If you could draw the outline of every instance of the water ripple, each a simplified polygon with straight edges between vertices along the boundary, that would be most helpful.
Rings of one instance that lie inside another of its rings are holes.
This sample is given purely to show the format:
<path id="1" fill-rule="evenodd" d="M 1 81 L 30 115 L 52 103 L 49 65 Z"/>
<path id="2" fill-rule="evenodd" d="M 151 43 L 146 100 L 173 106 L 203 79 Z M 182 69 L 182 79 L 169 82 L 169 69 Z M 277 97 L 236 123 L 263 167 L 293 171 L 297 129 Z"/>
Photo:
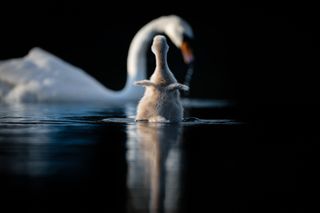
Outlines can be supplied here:
<path id="1" fill-rule="evenodd" d="M 184 126 L 188 126 L 205 125 L 239 125 L 244 124 L 241 122 L 236 120 L 230 119 L 201 119 L 194 117 L 188 117 L 190 118 L 185 118 L 180 124 Z M 102 120 L 102 121 L 106 123 L 115 123 L 129 125 L 134 125 L 138 123 L 149 123 L 141 121 L 137 122 L 133 119 L 135 118 L 106 118 Z M 175 123 L 156 123 L 158 124 L 165 125 L 170 125 Z"/>

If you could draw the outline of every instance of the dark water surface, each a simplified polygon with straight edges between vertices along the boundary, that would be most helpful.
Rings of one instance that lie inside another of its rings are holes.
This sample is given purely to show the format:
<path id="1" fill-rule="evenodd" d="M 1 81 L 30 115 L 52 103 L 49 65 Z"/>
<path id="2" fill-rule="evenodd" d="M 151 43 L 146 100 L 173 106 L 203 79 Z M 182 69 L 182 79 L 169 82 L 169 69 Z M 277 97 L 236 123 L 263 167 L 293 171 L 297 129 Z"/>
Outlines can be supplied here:
<path id="1" fill-rule="evenodd" d="M 97 104 L 56 105 L 50 104 L 0 105 L 0 212 L 160 212 L 307 212 L 315 198 L 309 194 L 313 192 L 315 172 L 312 168 L 318 168 L 314 148 L 317 141 L 312 132 L 297 126 L 303 120 L 296 117 L 269 117 L 272 113 L 251 114 L 250 110 L 237 107 L 226 102 L 193 101 L 186 103 L 186 120 L 180 124 L 135 123 L 133 119 L 135 114 L 135 105 L 128 105 L 120 107 L 114 107 Z"/>

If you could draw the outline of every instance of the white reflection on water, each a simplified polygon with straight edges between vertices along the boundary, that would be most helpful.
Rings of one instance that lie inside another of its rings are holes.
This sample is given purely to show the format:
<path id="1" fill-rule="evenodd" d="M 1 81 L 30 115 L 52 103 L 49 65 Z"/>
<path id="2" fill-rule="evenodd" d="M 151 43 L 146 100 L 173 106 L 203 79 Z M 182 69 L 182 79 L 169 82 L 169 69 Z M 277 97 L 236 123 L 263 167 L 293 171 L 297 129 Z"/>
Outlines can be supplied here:
<path id="1" fill-rule="evenodd" d="M 128 170 L 127 185 L 129 193 L 128 208 L 128 212 L 150 212 L 154 213 L 161 212 L 181 212 L 182 206 L 180 205 L 182 197 L 181 196 L 182 189 L 184 161 L 182 147 L 182 135 L 184 126 L 209 125 L 236 125 L 241 124 L 235 120 L 227 119 L 210 119 L 186 118 L 183 122 L 174 124 L 166 123 L 162 123 L 134 122 L 135 108 L 128 107 L 126 113 L 126 118 L 112 118 L 104 119 L 104 122 L 118 123 L 127 124 L 127 156 Z M 184 106 L 188 108 L 217 108 L 230 106 L 232 103 L 227 101 L 207 100 L 197 100 L 183 99 Z"/>
<path id="2" fill-rule="evenodd" d="M 181 156 L 182 154 L 180 144 L 181 140 L 182 126 L 178 124 L 144 123 L 138 123 L 135 125 L 128 126 L 127 132 L 128 136 L 128 147 L 127 156 L 129 167 L 128 175 L 129 201 L 129 206 L 133 209 L 139 212 L 176 212 L 179 210 L 180 186 L 180 178 L 182 167 Z"/>
<path id="3" fill-rule="evenodd" d="M 183 127 L 201 125 L 239 125 L 236 121 L 228 119 L 206 119 L 188 118 L 179 124 L 137 123 L 134 120 L 137 105 L 128 105 L 119 107 L 90 104 L 38 104 L 0 105 L 0 173 L 20 176 L 39 177 L 47 177 L 57 175 L 75 177 L 91 171 L 91 159 L 87 148 L 91 148 L 98 142 L 103 144 L 127 133 L 127 149 L 120 150 L 127 153 L 128 173 L 127 182 L 129 197 L 128 209 L 146 212 L 176 212 L 180 210 L 181 189 L 183 165 L 183 154 L 181 146 Z M 186 108 L 216 108 L 228 106 L 226 101 L 207 101 L 189 100 L 184 103 Z M 117 129 L 120 132 L 112 132 Z"/>

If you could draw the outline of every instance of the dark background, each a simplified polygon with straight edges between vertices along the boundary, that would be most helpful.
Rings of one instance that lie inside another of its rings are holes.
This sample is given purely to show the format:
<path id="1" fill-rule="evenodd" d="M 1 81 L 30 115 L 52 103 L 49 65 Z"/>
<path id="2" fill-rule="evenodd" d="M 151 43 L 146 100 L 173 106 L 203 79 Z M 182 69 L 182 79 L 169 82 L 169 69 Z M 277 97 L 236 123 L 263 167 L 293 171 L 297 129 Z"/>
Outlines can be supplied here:
<path id="1" fill-rule="evenodd" d="M 317 102 L 319 86 L 317 79 L 319 48 L 319 16 L 316 8 L 311 5 L 307 8 L 301 5 L 291 8 L 275 5 L 271 7 L 223 7 L 198 2 L 192 5 L 186 2 L 174 5 L 164 2 L 151 2 L 147 4 L 125 3 L 119 6 L 112 6 L 107 3 L 63 3 L 46 1 L 38 4 L 23 4 L 18 3 L 2 7 L 2 20 L 0 60 L 24 56 L 34 46 L 40 47 L 85 70 L 95 77 L 108 88 L 120 89 L 124 86 L 126 75 L 126 60 L 129 44 L 134 35 L 144 24 L 161 15 L 176 14 L 181 16 L 191 24 L 194 30 L 195 38 L 193 44 L 196 59 L 194 76 L 191 83 L 191 97 L 198 98 L 208 98 L 231 99 L 246 103 L 261 104 L 312 104 Z M 170 42 L 170 66 L 181 82 L 186 68 L 182 62 L 180 53 Z M 150 52 L 149 72 L 153 72 L 153 56 Z"/>
<path id="2" fill-rule="evenodd" d="M 319 123 L 318 96 L 320 90 L 318 81 L 319 63 L 319 9 L 313 5 L 304 6 L 300 4 L 293 7 L 277 5 L 258 7 L 223 7 L 197 2 L 183 2 L 173 7 L 171 3 L 152 1 L 145 4 L 119 2 L 120 6 L 110 6 L 111 2 L 91 3 L 59 3 L 44 0 L 42 4 L 16 3 L 2 7 L 1 17 L 0 52 L 0 60 L 24 56 L 33 46 L 39 46 L 75 65 L 84 69 L 109 88 L 121 89 L 125 82 L 127 53 L 130 42 L 137 30 L 152 19 L 162 15 L 177 14 L 184 18 L 193 26 L 195 37 L 193 44 L 196 58 L 194 78 L 192 80 L 190 96 L 196 98 L 214 98 L 235 100 L 240 106 L 235 109 L 193 110 L 192 114 L 200 118 L 244 118 L 249 120 L 244 127 L 206 127 L 190 128 L 185 132 L 187 157 L 189 161 L 187 177 L 187 206 L 195 212 L 202 211 L 207 208 L 229 212 L 230 204 L 234 204 L 236 209 L 246 209 L 246 205 L 255 212 L 308 212 L 318 206 L 314 196 L 319 179 L 316 173 L 319 163 L 318 154 L 315 148 L 319 141 Z M 124 163 L 123 148 L 119 142 L 126 139 L 117 138 L 111 148 L 105 143 L 105 139 L 124 132 L 114 129 L 107 131 L 102 127 L 95 131 L 86 133 L 88 137 L 104 135 L 95 141 L 100 142 L 94 151 L 92 163 L 88 164 L 92 172 L 86 183 L 92 183 L 83 191 L 89 191 L 88 195 L 96 195 L 88 203 L 77 190 L 83 190 L 75 183 L 71 184 L 72 194 L 78 194 L 71 202 L 91 207 L 100 191 L 104 192 L 112 200 L 114 193 L 118 192 L 124 180 L 115 180 L 106 173 L 100 174 L 101 170 L 99 166 L 114 169 L 114 162 Z M 186 68 L 177 49 L 170 44 L 170 66 L 180 80 Z M 61 194 L 54 176 L 51 191 L 58 197 L 69 198 L 69 193 Z M 151 73 L 153 69 L 153 56 L 149 53 L 150 58 L 149 65 Z M 95 182 L 98 175 L 105 181 L 106 185 L 99 185 L 102 181 Z M 40 189 L 40 197 L 29 197 L 37 201 L 43 196 Z M 219 162 L 226 160 L 223 169 Z M 11 183 L 9 177 L 3 184 Z M 12 200 L 17 196 L 12 191 Z M 107 166 L 100 162 L 111 162 Z M 205 196 L 205 192 L 216 196 Z M 27 192 L 20 197 L 31 195 Z M 41 203 L 46 208 L 47 202 Z"/>

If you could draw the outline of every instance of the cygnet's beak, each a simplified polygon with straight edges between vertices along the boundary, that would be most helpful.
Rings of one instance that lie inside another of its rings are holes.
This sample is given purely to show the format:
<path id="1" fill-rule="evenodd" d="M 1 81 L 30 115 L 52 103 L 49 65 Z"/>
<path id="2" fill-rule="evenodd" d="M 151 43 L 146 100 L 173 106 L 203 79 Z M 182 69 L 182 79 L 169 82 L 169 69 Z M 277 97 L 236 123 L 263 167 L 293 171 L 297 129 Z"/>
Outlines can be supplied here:
<path id="1" fill-rule="evenodd" d="M 183 57 L 185 63 L 189 65 L 194 61 L 194 58 L 192 50 L 189 43 L 187 41 L 183 41 L 180 47 Z"/>

